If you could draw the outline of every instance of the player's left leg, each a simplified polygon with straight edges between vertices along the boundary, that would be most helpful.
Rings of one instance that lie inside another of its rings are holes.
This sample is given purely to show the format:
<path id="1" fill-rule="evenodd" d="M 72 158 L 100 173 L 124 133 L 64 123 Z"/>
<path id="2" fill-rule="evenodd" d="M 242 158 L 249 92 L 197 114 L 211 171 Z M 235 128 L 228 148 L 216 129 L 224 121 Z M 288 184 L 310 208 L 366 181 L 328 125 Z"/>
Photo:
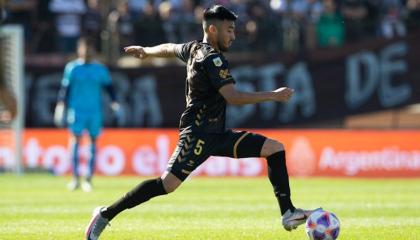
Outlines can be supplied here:
<path id="1" fill-rule="evenodd" d="M 271 139 L 266 139 L 262 147 L 260 156 L 267 158 L 268 172 L 268 176 L 274 190 L 274 192 L 280 207 L 282 216 L 282 223 L 284 228 L 289 231 L 294 229 L 305 222 L 308 217 L 314 210 L 306 210 L 295 208 L 292 202 L 291 197 L 290 191 L 289 178 L 286 163 L 286 157 L 285 150 L 283 144 L 275 140 Z"/>

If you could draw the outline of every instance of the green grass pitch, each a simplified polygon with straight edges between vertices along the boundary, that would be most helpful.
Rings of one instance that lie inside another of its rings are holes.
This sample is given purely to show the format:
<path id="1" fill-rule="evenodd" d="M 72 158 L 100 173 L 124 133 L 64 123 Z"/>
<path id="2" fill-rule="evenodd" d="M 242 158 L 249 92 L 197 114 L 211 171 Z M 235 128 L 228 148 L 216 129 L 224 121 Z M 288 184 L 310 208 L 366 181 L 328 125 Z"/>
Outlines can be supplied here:
<path id="1" fill-rule="evenodd" d="M 246 239 L 265 240 L 287 239 L 300 240 L 306 239 L 303 225 L 293 232 L 284 231 L 281 225 L 278 207 L 273 195 L 270 184 L 266 178 L 200 178 L 196 177 L 186 181 L 176 192 L 167 196 L 156 198 L 138 207 L 124 212 L 113 220 L 100 239 L 137 240 L 198 240 L 242 240 Z M 320 206 L 337 214 L 341 222 L 340 240 L 411 240 L 420 239 L 420 179 L 382 179 L 378 180 L 327 178 L 306 178 L 302 179 L 292 178 L 291 183 L 293 200 L 297 207 L 314 208 Z M 67 240 L 83 239 L 84 229 L 90 218 L 92 209 L 96 206 L 110 204 L 143 179 L 134 177 L 97 177 L 94 182 L 95 190 L 91 194 L 80 191 L 68 192 L 65 186 L 70 177 L 61 177 L 32 174 L 19 176 L 0 174 L 0 240 Z"/>

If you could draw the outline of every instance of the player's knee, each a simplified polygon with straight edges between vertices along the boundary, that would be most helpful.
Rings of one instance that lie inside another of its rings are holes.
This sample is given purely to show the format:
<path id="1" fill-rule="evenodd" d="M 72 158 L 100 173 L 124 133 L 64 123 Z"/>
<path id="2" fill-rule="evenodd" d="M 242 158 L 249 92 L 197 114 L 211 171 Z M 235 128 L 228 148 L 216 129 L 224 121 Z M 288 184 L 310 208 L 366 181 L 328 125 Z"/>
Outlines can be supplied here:
<path id="1" fill-rule="evenodd" d="M 176 184 L 166 183 L 167 184 L 164 183 L 163 185 L 166 192 L 167 193 L 169 194 L 170 193 L 174 192 L 177 188 L 179 186 L 174 185 Z"/>
<path id="2" fill-rule="evenodd" d="M 264 143 L 263 147 L 261 151 L 261 156 L 263 157 L 267 157 L 277 152 L 284 151 L 284 145 L 281 143 L 275 140 L 271 139 L 267 139 Z"/>
<path id="3" fill-rule="evenodd" d="M 71 141 L 74 143 L 80 143 L 81 139 L 81 136 L 75 135 L 71 138 Z"/>
<path id="4" fill-rule="evenodd" d="M 168 173 L 166 176 L 165 173 L 163 177 L 162 178 L 162 183 L 164 188 L 167 193 L 170 193 L 174 191 L 181 185 L 182 181 L 175 177 L 172 173 Z"/>

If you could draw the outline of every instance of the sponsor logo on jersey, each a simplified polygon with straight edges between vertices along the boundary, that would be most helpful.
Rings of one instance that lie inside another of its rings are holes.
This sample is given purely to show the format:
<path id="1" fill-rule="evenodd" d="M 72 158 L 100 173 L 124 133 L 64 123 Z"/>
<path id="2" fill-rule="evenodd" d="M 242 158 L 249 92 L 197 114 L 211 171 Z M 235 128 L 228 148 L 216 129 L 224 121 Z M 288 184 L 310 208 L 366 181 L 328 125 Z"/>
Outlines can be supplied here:
<path id="1" fill-rule="evenodd" d="M 223 69 L 219 71 L 219 76 L 224 79 L 225 79 L 230 76 L 229 71 L 228 69 L 224 69 L 223 71 Z"/>

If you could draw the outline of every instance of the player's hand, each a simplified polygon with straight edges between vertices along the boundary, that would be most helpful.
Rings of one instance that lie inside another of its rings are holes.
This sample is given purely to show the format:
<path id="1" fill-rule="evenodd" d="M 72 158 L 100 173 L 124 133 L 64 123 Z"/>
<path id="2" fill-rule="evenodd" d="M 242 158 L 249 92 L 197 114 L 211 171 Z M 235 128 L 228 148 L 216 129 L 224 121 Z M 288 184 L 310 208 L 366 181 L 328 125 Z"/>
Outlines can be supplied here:
<path id="1" fill-rule="evenodd" d="M 128 54 L 129 54 L 135 57 L 140 59 L 144 59 L 148 57 L 148 55 L 145 50 L 144 47 L 140 46 L 127 46 L 129 47 L 124 47 L 124 51 Z"/>
<path id="2" fill-rule="evenodd" d="M 110 108 L 111 106 L 112 111 L 116 113 L 120 110 L 120 104 L 116 102 L 112 102 Z"/>
<path id="3" fill-rule="evenodd" d="M 0 109 L 0 123 L 5 123 L 7 124 L 11 122 L 13 118 L 10 112 L 8 111 L 1 111 Z"/>
<path id="4" fill-rule="evenodd" d="M 57 127 L 61 127 L 64 126 L 63 120 L 64 122 L 64 116 L 65 106 L 64 102 L 58 102 L 55 109 L 54 116 L 54 123 Z"/>
<path id="5" fill-rule="evenodd" d="M 273 91 L 274 94 L 273 99 L 275 101 L 281 102 L 285 102 L 289 100 L 293 94 L 294 92 L 294 90 L 290 88 L 284 87 L 280 88 L 279 88 Z"/>

